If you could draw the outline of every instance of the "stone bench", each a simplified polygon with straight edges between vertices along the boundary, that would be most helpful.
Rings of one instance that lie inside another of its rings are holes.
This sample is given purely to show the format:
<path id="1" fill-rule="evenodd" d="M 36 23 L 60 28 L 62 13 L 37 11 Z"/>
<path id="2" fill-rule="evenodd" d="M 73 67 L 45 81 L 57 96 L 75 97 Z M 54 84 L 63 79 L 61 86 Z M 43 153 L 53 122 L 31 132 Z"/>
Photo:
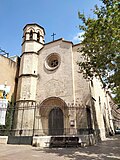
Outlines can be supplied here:
<path id="1" fill-rule="evenodd" d="M 77 147 L 81 146 L 81 144 L 79 140 L 79 137 L 51 137 L 50 143 L 50 147 Z"/>

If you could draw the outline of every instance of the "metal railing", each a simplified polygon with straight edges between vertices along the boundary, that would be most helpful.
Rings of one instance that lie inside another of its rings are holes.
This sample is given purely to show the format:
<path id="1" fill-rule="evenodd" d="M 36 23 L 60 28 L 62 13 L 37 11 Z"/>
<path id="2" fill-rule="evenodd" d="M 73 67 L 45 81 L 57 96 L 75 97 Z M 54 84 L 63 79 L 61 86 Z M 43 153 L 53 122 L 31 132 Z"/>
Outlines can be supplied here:
<path id="1" fill-rule="evenodd" d="M 52 135 L 87 135 L 97 133 L 99 133 L 99 130 L 95 129 L 95 131 L 91 126 L 87 126 L 86 128 L 77 127 L 77 126 L 78 125 L 69 127 L 64 125 L 64 127 L 62 128 L 53 128 L 49 129 L 49 127 L 47 128 L 43 127 L 45 128 L 40 129 L 35 126 L 36 122 L 36 119 L 40 116 L 37 114 L 41 114 L 44 118 L 44 113 L 46 113 L 46 108 L 49 106 L 42 106 L 42 110 L 40 105 L 33 105 L 29 106 L 23 105 L 23 107 L 14 106 L 12 107 L 8 107 L 6 111 L 6 121 L 5 126 L 0 126 L 0 136 L 33 136 Z M 72 110 L 72 113 L 75 112 L 76 121 L 78 120 L 79 122 L 77 123 L 80 123 L 79 119 L 84 116 L 82 115 L 86 108 L 80 107 L 78 104 L 77 106 L 69 105 L 69 107 L 63 107 L 63 116 L 68 117 L 67 121 L 68 119 L 69 121 L 69 115 Z M 33 118 L 32 127 L 30 128 L 24 126 L 25 120 L 24 121 L 25 115 L 25 111 L 32 111 L 33 115 L 32 114 Z M 21 114 L 21 118 L 20 122 L 19 127 L 15 127 L 17 126 L 16 121 L 19 110 Z M 0 110 L 1 112 L 1 108 Z M 82 121 L 80 122 L 82 123 Z"/>

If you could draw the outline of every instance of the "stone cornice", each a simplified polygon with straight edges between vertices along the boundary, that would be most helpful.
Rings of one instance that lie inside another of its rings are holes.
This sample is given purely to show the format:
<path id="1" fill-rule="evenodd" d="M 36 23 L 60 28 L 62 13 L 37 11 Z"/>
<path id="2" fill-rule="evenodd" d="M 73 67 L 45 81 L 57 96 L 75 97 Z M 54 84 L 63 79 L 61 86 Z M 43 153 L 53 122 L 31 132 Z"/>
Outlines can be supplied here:
<path id="1" fill-rule="evenodd" d="M 36 100 L 24 99 L 19 99 L 21 100 L 17 100 L 16 103 L 19 102 L 36 102 Z"/>
<path id="2" fill-rule="evenodd" d="M 34 54 L 38 55 L 38 52 L 32 52 L 34 51 L 30 52 L 23 52 L 20 57 L 21 57 L 25 54 Z"/>
<path id="3" fill-rule="evenodd" d="M 67 41 L 62 38 L 58 39 L 47 43 L 44 45 L 46 45 L 57 42 L 58 41 L 60 41 L 74 45 L 73 44 L 71 41 Z"/>
<path id="4" fill-rule="evenodd" d="M 43 43 L 39 42 L 36 40 L 26 40 L 20 45 L 22 45 L 26 42 L 36 42 L 42 45 L 45 45 Z"/>
<path id="5" fill-rule="evenodd" d="M 37 79 L 38 75 L 32 74 L 21 74 L 19 77 L 19 78 L 24 77 L 36 77 Z"/>

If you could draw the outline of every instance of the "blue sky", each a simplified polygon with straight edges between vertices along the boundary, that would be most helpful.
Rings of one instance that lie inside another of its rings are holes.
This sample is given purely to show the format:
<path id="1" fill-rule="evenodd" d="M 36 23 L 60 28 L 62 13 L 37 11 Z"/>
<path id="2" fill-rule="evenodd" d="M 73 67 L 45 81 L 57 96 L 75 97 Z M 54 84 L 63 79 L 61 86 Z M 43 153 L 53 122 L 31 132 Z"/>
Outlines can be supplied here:
<path id="1" fill-rule="evenodd" d="M 102 3 L 98 0 L 0 0 L 0 48 L 10 53 L 11 57 L 13 55 L 20 55 L 21 53 L 21 44 L 22 40 L 23 28 L 26 24 L 31 23 L 37 23 L 43 27 L 44 27 L 46 33 L 45 40 L 46 43 L 52 41 L 51 33 L 56 33 L 55 39 L 64 38 L 65 40 L 72 41 L 75 43 L 79 41 L 78 40 L 76 36 L 81 32 L 78 27 L 80 23 L 80 21 L 78 17 L 78 11 L 84 12 L 87 15 L 85 16 L 89 16 L 93 17 L 93 15 L 91 9 L 93 9 L 95 4 L 101 5 L 100 4 Z"/>

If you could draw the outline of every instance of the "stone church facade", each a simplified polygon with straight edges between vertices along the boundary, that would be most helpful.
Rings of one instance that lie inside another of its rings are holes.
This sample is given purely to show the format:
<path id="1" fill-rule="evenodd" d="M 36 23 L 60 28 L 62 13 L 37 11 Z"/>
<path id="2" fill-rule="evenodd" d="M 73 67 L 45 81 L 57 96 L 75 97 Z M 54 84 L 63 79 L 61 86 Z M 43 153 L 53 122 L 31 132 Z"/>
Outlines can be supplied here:
<path id="1" fill-rule="evenodd" d="M 109 132 L 114 132 L 110 103 L 111 99 L 108 92 L 104 89 L 100 80 L 96 78 L 92 82 L 85 79 L 83 73 L 79 73 L 79 66 L 76 62 L 83 61 L 83 57 L 78 50 L 81 46 L 80 44 L 75 45 L 71 42 L 63 39 L 59 39 L 45 44 L 44 40 L 45 32 L 44 28 L 36 24 L 27 24 L 23 30 L 23 35 L 22 50 L 20 66 L 18 82 L 16 105 L 17 109 L 15 116 L 16 121 L 15 130 L 21 130 L 21 135 L 43 136 L 60 135 L 71 135 L 90 134 L 94 134 L 98 135 L 101 140 L 104 140 L 106 136 Z M 32 131 L 34 132 L 27 132 Z"/>

